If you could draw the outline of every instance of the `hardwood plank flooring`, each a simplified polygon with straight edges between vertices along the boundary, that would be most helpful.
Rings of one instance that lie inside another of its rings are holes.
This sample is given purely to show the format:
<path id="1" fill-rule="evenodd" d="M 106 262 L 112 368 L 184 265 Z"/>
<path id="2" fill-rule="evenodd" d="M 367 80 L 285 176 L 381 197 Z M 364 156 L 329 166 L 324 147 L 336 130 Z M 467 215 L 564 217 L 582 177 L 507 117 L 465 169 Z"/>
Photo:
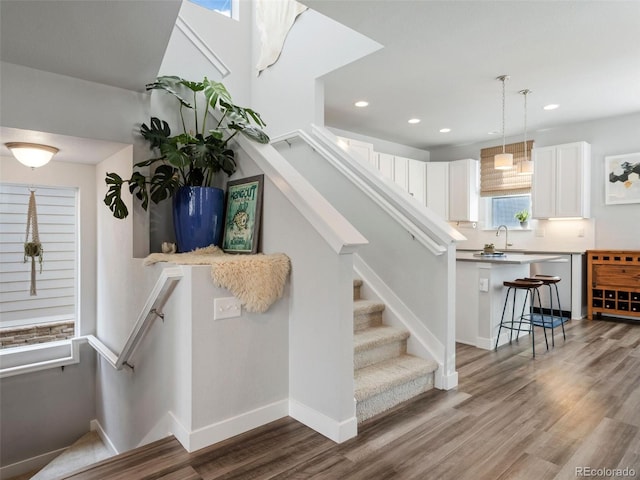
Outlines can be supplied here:
<path id="1" fill-rule="evenodd" d="M 285 418 L 199 451 L 189 454 L 172 438 L 157 442 L 140 454 L 130 452 L 68 477 L 74 480 L 150 479 L 181 480 L 342 480 L 418 480 L 576 479 L 576 468 L 632 469 L 640 479 L 640 323 L 621 323 L 605 320 L 568 322 L 566 343 L 556 329 L 556 347 L 546 351 L 543 338 L 536 345 L 537 358 L 531 358 L 531 347 L 526 338 L 492 352 L 464 345 L 457 346 L 458 388 L 448 392 L 433 390 L 361 425 L 358 437 L 342 444 L 336 444 L 290 418 Z"/>

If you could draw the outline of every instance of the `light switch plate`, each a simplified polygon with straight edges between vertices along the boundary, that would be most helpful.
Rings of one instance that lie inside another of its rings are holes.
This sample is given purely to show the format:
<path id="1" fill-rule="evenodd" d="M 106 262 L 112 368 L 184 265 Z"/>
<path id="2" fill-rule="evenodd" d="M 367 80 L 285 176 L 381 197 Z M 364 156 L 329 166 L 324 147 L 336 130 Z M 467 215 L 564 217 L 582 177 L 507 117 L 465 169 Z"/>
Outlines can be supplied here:
<path id="1" fill-rule="evenodd" d="M 214 320 L 237 317 L 241 316 L 242 310 L 242 306 L 239 300 L 235 297 L 223 297 L 219 298 L 214 298 Z"/>
<path id="2" fill-rule="evenodd" d="M 480 278 L 479 281 L 479 290 L 483 292 L 488 292 L 489 290 L 489 279 L 487 278 Z"/>

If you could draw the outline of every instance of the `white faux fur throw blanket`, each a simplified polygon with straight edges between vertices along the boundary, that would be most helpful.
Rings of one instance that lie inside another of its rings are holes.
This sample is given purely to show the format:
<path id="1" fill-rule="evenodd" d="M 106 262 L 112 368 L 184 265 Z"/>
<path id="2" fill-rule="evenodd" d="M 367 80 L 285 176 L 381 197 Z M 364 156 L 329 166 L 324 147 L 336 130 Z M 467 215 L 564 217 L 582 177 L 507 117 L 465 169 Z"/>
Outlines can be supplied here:
<path id="1" fill-rule="evenodd" d="M 240 255 L 226 254 L 220 249 L 213 245 L 190 252 L 173 254 L 157 253 L 150 254 L 144 261 L 145 266 L 160 262 L 168 262 L 177 264 L 198 265 L 212 265 L 212 280 L 217 287 L 226 288 L 243 303 L 248 312 L 264 312 L 278 299 L 282 297 L 285 283 L 290 271 L 290 260 L 285 254 L 279 253 L 272 254 Z"/>

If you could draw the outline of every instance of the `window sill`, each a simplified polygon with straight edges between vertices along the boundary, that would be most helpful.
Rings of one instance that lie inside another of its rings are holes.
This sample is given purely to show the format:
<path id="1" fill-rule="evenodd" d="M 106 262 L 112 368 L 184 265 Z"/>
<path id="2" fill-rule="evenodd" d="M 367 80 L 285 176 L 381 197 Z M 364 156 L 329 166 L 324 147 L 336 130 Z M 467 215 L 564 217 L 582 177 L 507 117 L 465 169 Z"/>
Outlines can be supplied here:
<path id="1" fill-rule="evenodd" d="M 80 345 L 87 342 L 87 339 L 83 337 L 77 337 L 72 339 L 33 345 L 22 347 L 16 347 L 0 350 L 0 378 L 23 374 L 53 368 L 79 363 L 80 355 L 79 351 Z"/>

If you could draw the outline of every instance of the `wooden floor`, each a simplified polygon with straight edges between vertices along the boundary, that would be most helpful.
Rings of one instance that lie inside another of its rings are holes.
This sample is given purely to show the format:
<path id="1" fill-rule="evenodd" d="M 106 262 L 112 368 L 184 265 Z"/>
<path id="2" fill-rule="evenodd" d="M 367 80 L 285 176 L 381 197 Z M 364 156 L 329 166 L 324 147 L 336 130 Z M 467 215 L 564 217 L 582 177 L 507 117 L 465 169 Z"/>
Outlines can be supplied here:
<path id="1" fill-rule="evenodd" d="M 71 477 L 75 480 L 142 479 L 184 480 L 211 479 L 312 479 L 317 480 L 460 479 L 572 479 L 578 477 L 576 469 L 581 468 L 593 478 L 612 478 L 616 472 L 596 472 L 595 469 L 627 469 L 627 478 L 640 478 L 640 324 L 585 320 L 568 323 L 566 343 L 556 334 L 556 348 L 546 353 L 543 344 L 538 345 L 536 360 L 531 359 L 531 346 L 521 339 L 521 344 L 501 347 L 497 353 L 459 345 L 457 356 L 459 388 L 448 392 L 433 390 L 412 401 L 362 425 L 357 438 L 338 445 L 291 419 L 281 420 L 189 455 L 173 438 L 155 443 L 140 459 L 130 453 Z"/>

